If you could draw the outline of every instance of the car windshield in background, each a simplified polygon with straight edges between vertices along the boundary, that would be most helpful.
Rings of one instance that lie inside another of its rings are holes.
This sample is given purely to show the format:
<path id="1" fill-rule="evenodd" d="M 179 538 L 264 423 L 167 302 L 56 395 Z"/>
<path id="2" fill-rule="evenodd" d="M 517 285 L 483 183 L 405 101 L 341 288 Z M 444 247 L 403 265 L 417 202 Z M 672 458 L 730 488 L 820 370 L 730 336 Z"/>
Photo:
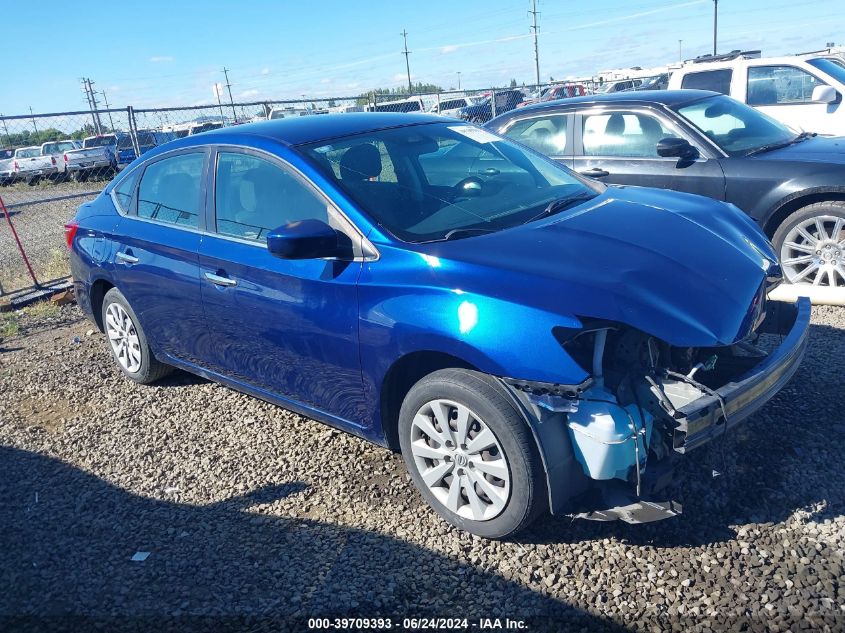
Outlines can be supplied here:
<path id="1" fill-rule="evenodd" d="M 9 159 L 13 157 L 14 155 L 14 150 L 12 149 L 8 149 L 4 150 L 0 150 L 0 160 Z"/>
<path id="2" fill-rule="evenodd" d="M 85 149 L 108 146 L 112 146 L 115 145 L 117 141 L 116 137 L 112 136 L 101 136 L 87 139 L 84 141 L 84 145 Z"/>
<path id="3" fill-rule="evenodd" d="M 117 146 L 119 150 L 124 150 L 133 149 L 133 145 L 131 137 L 127 135 L 128 136 L 122 136 L 118 141 Z M 141 142 L 141 138 L 139 135 L 138 139 L 139 141 L 139 145 L 144 145 Z"/>
<path id="4" fill-rule="evenodd" d="M 29 148 L 21 150 L 17 153 L 19 158 L 32 158 L 40 156 L 40 147 L 36 147 L 32 148 Z"/>
<path id="5" fill-rule="evenodd" d="M 841 62 L 837 63 L 835 60 L 826 58 L 807 59 L 808 64 L 828 75 L 830 77 L 841 83 L 845 84 L 845 65 Z"/>
<path id="6" fill-rule="evenodd" d="M 746 155 L 761 149 L 790 143 L 798 138 L 796 133 L 768 116 L 753 108 L 726 96 L 715 96 L 677 107 L 677 112 L 689 122 L 700 130 L 730 156 Z"/>
<path id="7" fill-rule="evenodd" d="M 460 238 L 509 228 L 565 208 L 559 202 L 583 200 L 596 195 L 602 185 L 589 186 L 572 172 L 520 146 L 474 126 L 444 123 L 438 123 L 376 131 L 344 138 L 333 142 L 304 145 L 299 148 L 373 218 L 397 238 L 413 243 Z"/>

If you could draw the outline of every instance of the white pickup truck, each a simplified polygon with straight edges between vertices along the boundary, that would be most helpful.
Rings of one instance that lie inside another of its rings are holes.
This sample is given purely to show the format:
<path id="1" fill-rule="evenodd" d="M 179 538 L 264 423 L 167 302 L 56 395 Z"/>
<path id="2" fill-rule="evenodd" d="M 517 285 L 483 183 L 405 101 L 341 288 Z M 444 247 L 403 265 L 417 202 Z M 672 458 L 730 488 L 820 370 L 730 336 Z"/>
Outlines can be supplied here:
<path id="1" fill-rule="evenodd" d="M 31 146 L 33 147 L 20 148 L 16 149 L 13 158 L 13 181 L 18 181 L 22 180 L 32 185 L 44 177 L 53 177 L 58 171 L 56 157 L 46 156 L 41 155 L 41 146 Z"/>
<path id="2" fill-rule="evenodd" d="M 66 150 L 63 157 L 67 175 L 72 179 L 78 181 L 83 181 L 92 176 L 104 176 L 109 177 L 117 173 L 117 138 L 114 134 L 98 135 L 83 139 L 82 149 Z"/>
<path id="3" fill-rule="evenodd" d="M 14 157 L 14 149 L 5 148 L 0 148 L 0 186 L 4 186 L 11 183 L 13 181 L 14 173 L 13 167 Z"/>
<path id="4" fill-rule="evenodd" d="M 75 140 L 68 139 L 56 141 L 46 142 L 41 145 L 41 155 L 51 157 L 57 168 L 56 178 L 61 179 L 67 177 L 67 168 L 64 159 L 65 152 L 78 149 L 82 147 L 81 143 Z"/>

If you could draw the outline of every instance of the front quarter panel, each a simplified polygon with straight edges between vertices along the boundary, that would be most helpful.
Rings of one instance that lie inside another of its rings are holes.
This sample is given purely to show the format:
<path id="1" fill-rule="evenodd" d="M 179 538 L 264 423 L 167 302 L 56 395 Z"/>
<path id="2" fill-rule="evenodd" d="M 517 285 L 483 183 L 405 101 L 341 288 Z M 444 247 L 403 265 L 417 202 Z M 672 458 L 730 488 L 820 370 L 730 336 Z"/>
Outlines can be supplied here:
<path id="1" fill-rule="evenodd" d="M 368 406 L 378 420 L 378 399 L 384 378 L 392 365 L 401 358 L 414 352 L 436 352 L 453 356 L 480 371 L 493 375 L 533 381 L 578 385 L 589 376 L 563 349 L 552 334 L 555 327 L 581 328 L 579 319 L 496 297 L 488 293 L 475 292 L 469 287 L 453 287 L 448 280 L 460 277 L 473 287 L 473 277 L 480 272 L 471 265 L 442 260 L 427 254 L 380 245 L 381 258 L 364 266 L 359 284 L 361 361 Z"/>

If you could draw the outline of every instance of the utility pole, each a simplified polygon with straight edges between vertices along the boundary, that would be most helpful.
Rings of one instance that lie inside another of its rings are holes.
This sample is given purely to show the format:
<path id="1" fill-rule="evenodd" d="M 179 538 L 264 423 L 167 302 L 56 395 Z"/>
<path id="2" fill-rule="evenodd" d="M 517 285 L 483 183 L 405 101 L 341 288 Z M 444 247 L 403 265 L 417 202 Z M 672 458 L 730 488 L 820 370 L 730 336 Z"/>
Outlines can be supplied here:
<path id="1" fill-rule="evenodd" d="M 408 83 L 409 97 L 413 92 L 410 70 L 409 65 L 409 53 L 407 46 L 407 32 L 403 29 L 402 35 L 404 39 L 404 52 L 402 53 L 406 59 L 406 67 Z"/>
<path id="2" fill-rule="evenodd" d="M 224 67 L 223 69 L 224 75 L 226 79 L 226 85 L 230 99 L 230 102 L 233 114 L 233 123 L 237 122 L 237 116 L 231 91 L 231 86 L 229 82 L 228 75 L 228 69 Z M 225 121 L 223 123 L 225 126 Z"/>
<path id="3" fill-rule="evenodd" d="M 3 127 L 7 138 L 7 142 L 11 143 L 11 140 L 5 118 L 3 118 L 4 116 L 1 112 L 0 114 L 0 119 L 2 119 Z"/>
<path id="4" fill-rule="evenodd" d="M 92 116 L 95 132 L 97 135 L 102 134 L 102 127 L 97 109 L 97 101 L 93 89 L 93 82 L 88 78 L 82 78 L 82 81 Z"/>
<path id="5" fill-rule="evenodd" d="M 539 60 L 538 43 L 538 30 L 537 19 L 538 13 L 536 9 L 536 0 L 532 0 L 532 10 L 528 12 L 533 16 L 533 24 L 530 28 L 533 30 L 535 59 L 536 82 L 536 86 L 538 89 L 540 82 Z"/>
<path id="6" fill-rule="evenodd" d="M 678 40 L 679 46 L 679 63 L 682 62 L 683 58 L 682 51 L 682 44 L 683 40 L 681 39 Z"/>
<path id="7" fill-rule="evenodd" d="M 221 97 L 222 88 L 222 84 L 216 82 L 213 86 L 213 91 L 217 99 L 220 113 L 221 117 L 221 123 L 225 123 L 225 118 L 222 106 Z"/>
<path id="8" fill-rule="evenodd" d="M 718 0 L 714 0 L 714 12 L 713 35 L 713 56 L 717 55 L 717 36 L 718 14 Z"/>
<path id="9" fill-rule="evenodd" d="M 456 72 L 458 81 L 458 87 L 457 85 L 459 92 L 461 89 L 461 71 L 458 71 Z"/>
<path id="10" fill-rule="evenodd" d="M 108 102 L 106 93 L 103 91 L 99 94 L 102 94 L 105 107 L 107 111 L 110 109 L 109 103 Z M 114 132 L 115 128 L 113 122 L 110 110 L 108 113 L 111 131 Z"/>
<path id="11" fill-rule="evenodd" d="M 38 131 L 35 118 L 34 119 L 33 113 L 34 115 L 32 107 L 30 105 L 29 109 L 32 117 L 32 120 L 36 136 L 38 133 Z"/>

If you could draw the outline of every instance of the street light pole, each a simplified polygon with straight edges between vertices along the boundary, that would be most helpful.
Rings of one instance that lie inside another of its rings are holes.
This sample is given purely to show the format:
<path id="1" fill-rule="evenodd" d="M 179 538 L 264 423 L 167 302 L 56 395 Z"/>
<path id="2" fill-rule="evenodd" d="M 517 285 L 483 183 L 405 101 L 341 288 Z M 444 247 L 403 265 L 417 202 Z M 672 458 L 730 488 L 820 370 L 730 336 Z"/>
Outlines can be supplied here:
<path id="1" fill-rule="evenodd" d="M 457 71 L 458 85 L 458 89 L 460 92 L 461 88 L 461 71 Z"/>
<path id="2" fill-rule="evenodd" d="M 718 14 L 718 0 L 714 0 L 714 12 L 713 35 L 713 56 L 717 55 L 717 36 Z"/>
<path id="3" fill-rule="evenodd" d="M 678 40 L 679 44 L 679 63 L 683 61 L 682 48 L 682 44 L 683 40 L 681 39 Z"/>
<path id="4" fill-rule="evenodd" d="M 407 48 L 407 32 L 403 29 L 402 35 L 404 39 L 404 52 L 402 53 L 406 59 L 406 67 L 408 83 L 409 96 L 413 93 L 409 64 L 409 55 L 410 53 Z"/>

